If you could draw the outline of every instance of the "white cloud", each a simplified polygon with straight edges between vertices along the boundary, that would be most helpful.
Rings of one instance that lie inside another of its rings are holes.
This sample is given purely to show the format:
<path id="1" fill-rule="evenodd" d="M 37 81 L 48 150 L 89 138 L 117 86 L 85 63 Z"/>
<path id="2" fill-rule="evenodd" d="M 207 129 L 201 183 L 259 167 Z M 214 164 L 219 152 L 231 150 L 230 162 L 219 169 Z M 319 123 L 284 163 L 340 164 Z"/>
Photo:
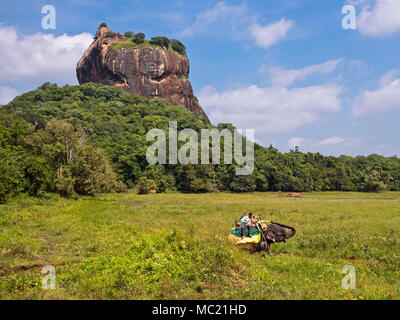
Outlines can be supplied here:
<path id="1" fill-rule="evenodd" d="M 218 2 L 214 7 L 208 10 L 201 12 L 197 15 L 196 19 L 193 25 L 188 27 L 181 32 L 181 37 L 191 37 L 195 35 L 203 33 L 207 31 L 210 25 L 214 25 L 223 22 L 225 25 L 229 25 L 231 29 L 235 29 L 240 23 L 248 19 L 247 8 L 246 4 L 236 5 L 228 5 L 224 2 Z"/>
<path id="2" fill-rule="evenodd" d="M 392 69 L 380 78 L 379 83 L 380 87 L 390 86 L 390 85 L 396 78 L 400 77 L 400 69 Z"/>
<path id="3" fill-rule="evenodd" d="M 357 60 L 350 60 L 348 63 L 348 67 L 350 71 L 354 71 L 364 75 L 368 73 L 369 71 L 369 69 L 365 62 L 363 60 L 359 60 L 355 59 Z"/>
<path id="4" fill-rule="evenodd" d="M 36 84 L 40 84 L 47 81 L 56 82 L 61 84 L 68 83 L 77 83 L 76 74 L 76 65 L 85 50 L 93 40 L 92 34 L 84 33 L 72 36 L 66 34 L 56 37 L 51 34 L 46 34 L 38 33 L 31 35 L 24 35 L 18 36 L 17 32 L 14 28 L 8 27 L 0 27 L 0 83 L 8 84 L 15 83 L 19 84 L 37 82 Z"/>
<path id="5" fill-rule="evenodd" d="M 275 23 L 272 23 L 264 27 L 260 26 L 257 22 L 249 27 L 250 35 L 255 41 L 257 45 L 266 49 L 276 44 L 284 38 L 285 38 L 289 30 L 293 27 L 294 23 L 292 21 L 282 18 L 281 20 Z"/>
<path id="6" fill-rule="evenodd" d="M 300 147 L 304 145 L 305 139 L 301 137 L 293 137 L 289 139 L 288 144 L 288 145 L 290 149 L 294 149 L 296 147 Z"/>
<path id="7" fill-rule="evenodd" d="M 234 38 L 251 38 L 259 47 L 268 48 L 276 44 L 284 38 L 285 38 L 289 30 L 293 27 L 294 23 L 284 18 L 277 22 L 264 26 L 259 25 L 256 21 L 257 19 L 256 15 L 251 14 L 245 3 L 238 5 L 230 5 L 223 1 L 217 3 L 213 8 L 201 12 L 197 14 L 195 21 L 192 25 L 184 29 L 180 34 L 181 37 L 191 37 L 202 34 L 207 32 L 212 35 L 219 34 L 228 34 Z"/>
<path id="8" fill-rule="evenodd" d="M 18 95 L 19 93 L 16 89 L 6 86 L 0 86 L 0 105 L 2 105 L 6 104 L 11 101 L 14 97 Z"/>
<path id="9" fill-rule="evenodd" d="M 334 71 L 337 67 L 343 60 L 341 57 L 340 59 L 332 60 L 325 62 L 325 63 L 308 66 L 301 69 L 285 69 L 278 67 L 272 67 L 267 70 L 267 72 L 271 78 L 271 82 L 275 85 L 286 86 L 293 84 L 297 80 L 303 80 L 312 75 L 316 73 L 330 73 Z M 260 68 L 265 71 L 265 64 Z"/>
<path id="10" fill-rule="evenodd" d="M 382 76 L 379 82 L 379 88 L 374 91 L 365 91 L 357 97 L 353 106 L 352 111 L 352 116 L 360 116 L 370 114 L 393 112 L 400 111 L 400 78 L 395 78 L 400 74 L 400 70 L 392 70 L 383 76 Z"/>
<path id="11" fill-rule="evenodd" d="M 392 34 L 400 30 L 400 0 L 374 0 L 371 5 L 371 1 L 362 1 L 361 0 L 350 2 L 356 5 L 361 5 L 361 11 L 357 17 L 357 27 L 363 35 L 377 37 L 381 37 Z"/>
<path id="12" fill-rule="evenodd" d="M 339 96 L 342 90 L 338 85 L 329 83 L 324 85 L 290 89 L 283 87 L 271 87 L 261 88 L 253 85 L 230 91 L 218 92 L 213 87 L 207 87 L 202 90 L 199 95 L 200 103 L 204 107 L 212 122 L 216 123 L 223 122 L 228 122 L 232 123 L 239 128 L 252 128 L 256 130 L 256 133 L 275 132 L 288 132 L 304 125 L 316 122 L 324 112 L 333 112 L 341 110 L 341 102 Z"/>
<path id="13" fill-rule="evenodd" d="M 335 137 L 328 138 L 318 142 L 318 145 L 324 146 L 325 145 L 335 145 L 344 143 L 349 141 L 349 139 L 345 138 L 343 138 L 335 136 Z"/>
<path id="14" fill-rule="evenodd" d="M 365 137 L 343 137 L 335 136 L 328 138 L 322 140 L 308 139 L 301 137 L 293 137 L 288 140 L 288 145 L 290 149 L 294 149 L 297 146 L 307 151 L 317 151 L 323 148 L 329 148 L 333 146 L 337 146 L 351 148 L 357 147 L 361 145 Z"/>

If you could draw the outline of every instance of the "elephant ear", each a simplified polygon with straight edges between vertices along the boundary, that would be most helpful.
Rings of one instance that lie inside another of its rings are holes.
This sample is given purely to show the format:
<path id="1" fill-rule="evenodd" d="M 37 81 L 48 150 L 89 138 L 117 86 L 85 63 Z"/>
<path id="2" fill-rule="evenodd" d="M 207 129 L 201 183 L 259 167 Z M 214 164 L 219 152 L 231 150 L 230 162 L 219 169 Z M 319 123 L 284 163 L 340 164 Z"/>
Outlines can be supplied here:
<path id="1" fill-rule="evenodd" d="M 276 240 L 275 238 L 275 234 L 272 232 L 268 232 L 266 236 L 267 239 L 273 242 L 277 241 Z"/>

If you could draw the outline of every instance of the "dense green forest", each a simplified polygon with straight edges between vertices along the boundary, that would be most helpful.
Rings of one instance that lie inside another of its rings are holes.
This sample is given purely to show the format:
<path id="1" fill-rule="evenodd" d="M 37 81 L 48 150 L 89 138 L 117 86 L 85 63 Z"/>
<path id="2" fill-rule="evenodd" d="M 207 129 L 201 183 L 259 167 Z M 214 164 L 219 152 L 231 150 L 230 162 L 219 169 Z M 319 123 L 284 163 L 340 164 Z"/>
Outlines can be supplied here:
<path id="1" fill-rule="evenodd" d="M 174 106 L 162 99 L 151 99 L 129 94 L 119 89 L 92 83 L 76 86 L 59 87 L 54 84 L 45 83 L 39 89 L 20 95 L 7 105 L 0 107 L 0 201 L 4 201 L 19 193 L 25 192 L 35 195 L 45 192 L 56 192 L 65 196 L 73 196 L 77 194 L 94 194 L 100 192 L 116 192 L 132 188 L 144 193 L 153 188 L 158 191 L 207 192 L 225 191 L 240 192 L 263 191 L 367 191 L 400 190 L 400 159 L 395 156 L 389 158 L 377 155 L 351 157 L 347 156 L 335 157 L 322 155 L 318 153 L 301 153 L 298 148 L 283 154 L 272 146 L 265 148 L 255 143 L 255 169 L 250 176 L 235 176 L 235 165 L 149 165 L 146 159 L 146 150 L 151 143 L 146 141 L 146 134 L 152 127 L 167 130 L 170 119 L 178 122 L 178 129 L 191 128 L 199 132 L 203 128 L 213 128 L 202 117 L 179 106 Z M 231 124 L 219 124 L 216 128 L 235 129 Z"/>

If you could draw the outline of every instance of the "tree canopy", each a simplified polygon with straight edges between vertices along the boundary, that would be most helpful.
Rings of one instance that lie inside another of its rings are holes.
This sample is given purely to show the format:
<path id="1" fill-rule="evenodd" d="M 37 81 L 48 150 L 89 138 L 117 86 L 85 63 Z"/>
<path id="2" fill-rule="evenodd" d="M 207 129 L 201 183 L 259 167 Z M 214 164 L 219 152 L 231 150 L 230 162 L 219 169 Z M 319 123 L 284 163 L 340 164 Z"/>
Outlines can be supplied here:
<path id="1" fill-rule="evenodd" d="M 124 34 L 125 37 L 133 39 L 131 38 L 134 38 L 135 34 L 131 31 L 126 31 Z"/>
<path id="2" fill-rule="evenodd" d="M 190 128 L 198 132 L 204 128 L 213 128 L 203 117 L 178 106 L 174 106 L 162 99 L 150 99 L 128 93 L 120 89 L 93 83 L 76 86 L 59 87 L 54 84 L 46 83 L 36 90 L 22 94 L 7 105 L 0 107 L 0 202 L 21 192 L 36 194 L 44 190 L 57 192 L 66 195 L 75 193 L 82 194 L 123 190 L 125 185 L 129 188 L 141 186 L 143 190 L 154 188 L 159 192 L 174 190 L 185 192 L 202 192 L 225 191 L 239 192 L 266 191 L 361 191 L 377 192 L 384 190 L 400 190 L 400 159 L 395 156 L 387 157 L 376 155 L 352 157 L 346 156 L 324 156 L 318 153 L 302 153 L 298 148 L 288 153 L 282 153 L 272 146 L 268 148 L 255 144 L 255 169 L 251 175 L 242 177 L 235 175 L 236 164 L 204 165 L 149 165 L 146 159 L 146 150 L 151 143 L 146 141 L 146 133 L 154 127 L 168 131 L 169 120 L 177 121 L 179 130 Z M 215 128 L 233 130 L 232 124 L 220 124 Z"/>
<path id="3" fill-rule="evenodd" d="M 169 48 L 170 40 L 166 37 L 160 36 L 156 36 L 158 37 L 152 37 L 150 41 L 150 45 L 151 44 L 161 47 Z"/>
<path id="4" fill-rule="evenodd" d="M 145 34 L 140 32 L 136 34 L 133 37 L 132 41 L 136 43 L 137 44 L 143 43 L 145 39 Z"/>
<path id="5" fill-rule="evenodd" d="M 170 45 L 173 50 L 183 55 L 186 55 L 186 48 L 179 40 L 173 39 L 170 41 Z"/>

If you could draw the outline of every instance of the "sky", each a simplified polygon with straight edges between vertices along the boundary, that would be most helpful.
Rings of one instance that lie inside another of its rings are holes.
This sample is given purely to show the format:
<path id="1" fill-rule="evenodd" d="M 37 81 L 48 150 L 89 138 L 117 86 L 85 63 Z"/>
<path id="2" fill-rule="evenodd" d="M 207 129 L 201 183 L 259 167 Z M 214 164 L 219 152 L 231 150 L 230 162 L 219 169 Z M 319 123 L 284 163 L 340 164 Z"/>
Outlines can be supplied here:
<path id="1" fill-rule="evenodd" d="M 239 129 L 254 129 L 256 141 L 265 146 L 272 145 L 284 153 L 298 146 L 302 152 L 319 152 L 326 155 L 367 155 L 375 153 L 387 156 L 400 155 L 399 127 L 400 123 L 400 0 L 291 0 L 203 1 L 125 0 L 114 1 L 96 0 L 39 0 L 35 1 L 19 0 L 7 1 L 1 0 L 0 19 L 0 104 L 5 104 L 18 95 L 37 88 L 45 82 L 52 82 L 60 85 L 77 84 L 75 69 L 77 62 L 91 42 L 99 24 L 104 21 L 115 32 L 123 33 L 128 30 L 145 33 L 147 39 L 159 35 L 179 39 L 185 44 L 190 62 L 190 79 L 195 94 L 213 124 L 231 123 Z M 41 10 L 49 4 L 55 8 L 55 29 L 44 29 L 41 22 L 49 12 Z M 350 10 L 342 11 L 344 6 L 353 6 L 355 19 L 348 20 Z M 343 18 L 347 24 L 354 23 L 353 28 L 343 28 Z"/>

